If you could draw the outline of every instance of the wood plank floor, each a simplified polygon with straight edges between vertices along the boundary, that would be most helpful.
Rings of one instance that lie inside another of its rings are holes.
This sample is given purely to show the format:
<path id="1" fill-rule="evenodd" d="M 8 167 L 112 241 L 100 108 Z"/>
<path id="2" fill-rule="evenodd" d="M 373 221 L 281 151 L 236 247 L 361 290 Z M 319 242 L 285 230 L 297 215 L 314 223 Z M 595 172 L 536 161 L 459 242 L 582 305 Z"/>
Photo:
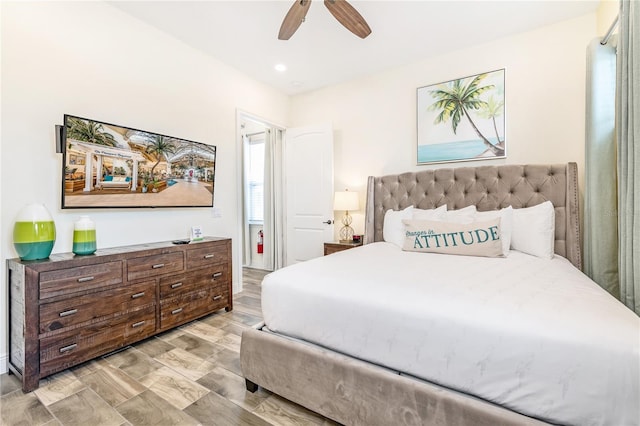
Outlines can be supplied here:
<path id="1" fill-rule="evenodd" d="M 243 272 L 243 292 L 234 295 L 234 310 L 228 313 L 223 310 L 165 333 L 42 380 L 38 389 L 28 394 L 23 393 L 15 376 L 6 374 L 0 375 L 0 409 L 2 425 L 92 426 L 111 425 L 219 425 L 335 425 L 336 423 L 261 388 L 254 395 L 246 391 L 239 363 L 240 336 L 243 330 L 261 322 L 260 284 L 266 272 L 247 268 Z"/>

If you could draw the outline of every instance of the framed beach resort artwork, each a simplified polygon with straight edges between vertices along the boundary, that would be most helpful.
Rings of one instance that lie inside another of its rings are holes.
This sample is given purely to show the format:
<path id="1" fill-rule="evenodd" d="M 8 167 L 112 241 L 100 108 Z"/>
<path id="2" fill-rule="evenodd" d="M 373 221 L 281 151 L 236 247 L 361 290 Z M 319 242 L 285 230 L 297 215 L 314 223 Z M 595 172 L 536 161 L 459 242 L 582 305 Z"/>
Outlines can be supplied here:
<path id="1" fill-rule="evenodd" d="M 433 163 L 479 160 L 506 158 L 505 119 L 505 69 L 493 71 L 422 87 L 417 89 L 417 165 Z"/>

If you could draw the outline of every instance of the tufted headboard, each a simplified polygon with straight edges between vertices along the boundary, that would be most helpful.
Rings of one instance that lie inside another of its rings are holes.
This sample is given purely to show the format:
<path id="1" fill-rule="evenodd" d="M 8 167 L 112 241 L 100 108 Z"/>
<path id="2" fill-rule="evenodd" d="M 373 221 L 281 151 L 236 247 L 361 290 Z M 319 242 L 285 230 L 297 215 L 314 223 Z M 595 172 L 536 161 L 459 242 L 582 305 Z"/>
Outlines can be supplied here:
<path id="1" fill-rule="evenodd" d="M 554 165 L 511 165 L 446 168 L 368 178 L 367 198 L 365 216 L 365 244 L 383 240 L 383 222 L 385 212 L 389 209 L 400 210 L 412 205 L 421 209 L 431 209 L 446 204 L 448 209 L 458 209 L 474 204 L 479 211 L 496 210 L 511 205 L 514 209 L 533 206 L 548 200 L 555 206 L 555 253 L 565 257 L 573 263 L 578 269 L 582 268 L 576 163 Z"/>

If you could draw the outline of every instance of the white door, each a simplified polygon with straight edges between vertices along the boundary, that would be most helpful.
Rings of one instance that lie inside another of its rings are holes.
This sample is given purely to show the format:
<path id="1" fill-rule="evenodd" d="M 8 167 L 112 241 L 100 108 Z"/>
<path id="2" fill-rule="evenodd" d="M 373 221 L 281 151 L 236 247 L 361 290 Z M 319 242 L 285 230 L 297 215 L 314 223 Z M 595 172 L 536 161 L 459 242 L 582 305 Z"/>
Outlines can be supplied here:
<path id="1" fill-rule="evenodd" d="M 333 135 L 332 126 L 326 125 L 301 128 L 291 128 L 286 130 L 284 149 L 285 153 L 286 223 L 286 235 L 285 258 L 288 265 L 318 257 L 323 255 L 324 243 L 333 240 Z"/>

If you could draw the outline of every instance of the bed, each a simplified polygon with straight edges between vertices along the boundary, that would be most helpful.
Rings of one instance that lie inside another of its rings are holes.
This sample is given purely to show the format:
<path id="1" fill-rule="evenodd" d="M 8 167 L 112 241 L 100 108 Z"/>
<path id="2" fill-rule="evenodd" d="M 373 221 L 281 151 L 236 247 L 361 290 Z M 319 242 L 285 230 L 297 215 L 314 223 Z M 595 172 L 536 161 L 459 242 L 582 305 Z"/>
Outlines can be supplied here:
<path id="1" fill-rule="evenodd" d="M 639 318 L 581 273 L 576 164 L 556 165 L 511 165 L 441 169 L 368 179 L 364 246 L 284 268 L 264 278 L 263 287 L 264 326 L 242 333 L 241 366 L 249 390 L 255 390 L 258 385 L 343 424 L 444 424 L 467 425 L 526 424 L 639 424 L 638 400 Z M 511 207 L 524 211 L 551 201 L 554 220 L 552 240 L 553 259 L 545 259 L 511 250 L 507 257 L 496 258 L 408 252 L 384 240 L 385 213 L 389 210 L 400 212 L 411 206 L 426 210 L 442 206 L 459 211 L 473 205 L 480 211 L 494 211 Z"/>

